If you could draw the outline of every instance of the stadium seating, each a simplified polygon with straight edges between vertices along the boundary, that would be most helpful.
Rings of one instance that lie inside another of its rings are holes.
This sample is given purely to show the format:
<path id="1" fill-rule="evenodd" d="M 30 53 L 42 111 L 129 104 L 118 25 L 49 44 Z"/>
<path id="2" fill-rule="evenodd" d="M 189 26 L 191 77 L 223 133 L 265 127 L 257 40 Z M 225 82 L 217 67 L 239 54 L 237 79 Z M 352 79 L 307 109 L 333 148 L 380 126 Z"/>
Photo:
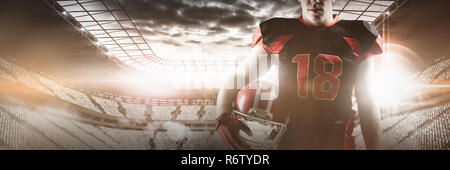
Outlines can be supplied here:
<path id="1" fill-rule="evenodd" d="M 172 121 L 182 123 L 186 121 L 204 121 L 211 123 L 218 116 L 215 110 L 215 105 L 207 104 L 203 106 L 199 105 L 179 104 L 139 104 L 144 102 L 130 102 L 124 99 L 130 96 L 103 97 L 108 95 L 99 95 L 59 82 L 48 76 L 27 70 L 10 59 L 0 58 L 0 82 L 5 81 L 13 83 L 18 83 L 50 97 L 55 97 L 60 101 L 73 104 L 68 110 L 77 107 L 87 109 L 97 116 L 110 120 L 117 120 L 117 126 L 100 124 L 64 117 L 35 110 L 27 105 L 13 105 L 0 101 L 0 149 L 224 149 L 223 144 L 215 131 L 207 128 L 199 131 L 190 131 L 188 126 L 183 138 L 175 140 L 169 130 L 162 128 L 151 129 L 152 121 Z M 450 149 L 450 123 L 449 104 L 447 100 L 447 103 L 435 106 L 431 106 L 400 114 L 390 115 L 383 113 L 382 118 L 383 135 L 382 140 L 384 146 L 389 149 Z M 450 60 L 447 56 L 432 63 L 417 76 L 418 81 L 429 83 L 436 83 L 448 79 L 450 75 L 449 70 Z M 357 149 L 365 149 L 358 121 L 356 121 L 356 127 L 353 133 L 356 137 Z M 149 126 L 139 125 L 143 122 L 147 122 Z"/>

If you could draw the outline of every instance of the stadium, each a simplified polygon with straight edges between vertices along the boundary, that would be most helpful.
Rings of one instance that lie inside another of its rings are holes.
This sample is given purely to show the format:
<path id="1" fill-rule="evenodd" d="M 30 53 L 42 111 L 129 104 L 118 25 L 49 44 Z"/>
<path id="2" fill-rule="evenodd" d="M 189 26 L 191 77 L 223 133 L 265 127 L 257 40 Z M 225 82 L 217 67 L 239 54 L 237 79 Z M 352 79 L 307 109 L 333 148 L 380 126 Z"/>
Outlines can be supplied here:
<path id="1" fill-rule="evenodd" d="M 208 3 L 199 0 L 187 5 L 183 2 L 151 1 L 128 2 L 123 0 L 5 0 L 0 3 L 0 19 L 6 23 L 0 29 L 1 41 L 0 48 L 0 150 L 203 150 L 221 150 L 226 149 L 216 129 L 215 121 L 219 114 L 216 110 L 218 84 L 226 74 L 235 72 L 248 50 L 252 31 L 259 21 L 269 18 L 254 9 L 259 4 L 243 1 L 241 5 L 223 3 L 219 1 Z M 338 0 L 332 11 L 344 20 L 363 20 L 376 27 L 384 39 L 387 53 L 376 60 L 378 71 L 374 77 L 374 91 L 380 105 L 382 134 L 381 142 L 384 149 L 405 150 L 450 150 L 450 98 L 449 94 L 450 60 L 446 31 L 450 24 L 429 9 L 445 12 L 446 5 L 417 0 Z M 219 26 L 208 23 L 207 10 L 235 10 L 233 15 L 220 21 Z M 360 123 L 356 118 L 353 134 L 356 138 L 356 149 L 365 149 Z M 282 17 L 295 17 L 285 15 L 286 11 L 292 10 L 284 7 L 297 2 L 283 1 L 281 5 L 273 3 L 285 11 L 272 14 Z M 239 13 L 239 8 L 249 8 L 254 19 L 242 21 L 244 14 Z M 204 18 L 203 26 L 196 25 L 195 18 Z M 233 48 L 222 44 L 228 41 L 233 41 Z M 193 40 L 197 37 L 209 37 L 201 41 Z M 180 11 L 167 14 L 160 11 Z M 189 19 L 179 19 L 180 13 Z M 234 27 L 245 27 L 241 31 Z M 144 6 L 148 7 L 150 11 L 143 10 Z M 181 26 L 172 22 L 186 24 Z M 179 86 L 172 89 L 174 83 Z"/>

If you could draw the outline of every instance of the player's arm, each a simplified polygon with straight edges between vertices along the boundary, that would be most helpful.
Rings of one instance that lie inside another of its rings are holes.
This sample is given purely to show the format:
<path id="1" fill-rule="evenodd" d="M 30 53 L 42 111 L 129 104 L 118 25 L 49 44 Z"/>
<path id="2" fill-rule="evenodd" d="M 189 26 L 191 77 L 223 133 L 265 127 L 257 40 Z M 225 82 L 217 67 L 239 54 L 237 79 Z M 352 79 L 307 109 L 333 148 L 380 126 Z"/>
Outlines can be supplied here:
<path id="1" fill-rule="evenodd" d="M 237 70 L 246 70 L 247 66 L 249 72 L 256 71 L 258 66 L 257 62 L 259 61 L 259 57 L 267 57 L 269 53 L 268 47 L 263 44 L 263 35 L 259 26 L 254 33 L 252 39 L 252 49 L 250 54 L 239 67 L 245 67 Z M 217 111 L 222 114 L 225 113 L 231 113 L 233 109 L 232 104 L 239 90 L 238 88 L 227 89 L 224 83 L 219 92 L 217 100 Z M 246 73 L 241 71 L 236 73 L 237 80 L 246 80 Z M 228 81 L 234 81 L 234 74 L 228 76 Z M 260 76 L 259 74 L 256 76 Z M 251 80 L 248 81 L 251 82 Z"/>
<path id="2" fill-rule="evenodd" d="M 381 133 L 380 122 L 380 116 L 377 105 L 372 97 L 371 97 L 369 89 L 369 83 L 370 73 L 374 66 L 374 58 L 368 58 L 359 65 L 358 67 L 355 85 L 355 89 L 358 106 L 361 128 L 362 134 L 366 145 L 366 149 L 372 150 L 375 149 L 379 149 L 379 142 Z"/>
<path id="3" fill-rule="evenodd" d="M 227 88 L 224 84 L 219 91 L 217 99 L 217 108 L 216 108 L 220 115 L 216 120 L 216 127 L 220 136 L 221 136 L 224 143 L 229 149 L 251 149 L 239 140 L 239 131 L 242 130 L 250 136 L 252 135 L 250 128 L 240 121 L 236 119 L 231 117 L 231 112 L 233 111 L 232 104 L 239 90 L 238 88 Z M 250 56 L 248 56 L 241 66 L 243 67 L 247 66 L 249 71 L 257 71 L 257 65 L 258 57 L 267 55 L 265 50 L 261 45 L 257 45 L 252 48 Z M 245 80 L 246 75 L 243 71 L 242 73 L 237 73 L 237 79 Z M 234 81 L 234 75 L 230 75 L 227 81 Z"/>

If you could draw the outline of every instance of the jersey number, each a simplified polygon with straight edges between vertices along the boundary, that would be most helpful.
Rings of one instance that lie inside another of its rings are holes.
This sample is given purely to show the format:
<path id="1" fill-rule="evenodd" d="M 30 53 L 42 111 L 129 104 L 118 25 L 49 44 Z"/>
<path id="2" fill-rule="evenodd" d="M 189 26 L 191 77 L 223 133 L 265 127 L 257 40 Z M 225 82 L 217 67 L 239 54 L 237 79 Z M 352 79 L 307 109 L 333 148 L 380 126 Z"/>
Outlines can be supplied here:
<path id="1" fill-rule="evenodd" d="M 342 69 L 343 61 L 337 56 L 323 54 L 317 55 L 314 60 L 314 69 L 313 69 L 317 76 L 313 79 L 312 84 L 312 93 L 314 98 L 320 100 L 334 100 L 338 93 L 340 82 L 339 77 L 342 73 Z M 309 66 L 310 54 L 298 54 L 293 58 L 292 63 L 298 63 L 297 74 L 298 89 L 297 93 L 300 98 L 308 98 L 308 78 Z"/>

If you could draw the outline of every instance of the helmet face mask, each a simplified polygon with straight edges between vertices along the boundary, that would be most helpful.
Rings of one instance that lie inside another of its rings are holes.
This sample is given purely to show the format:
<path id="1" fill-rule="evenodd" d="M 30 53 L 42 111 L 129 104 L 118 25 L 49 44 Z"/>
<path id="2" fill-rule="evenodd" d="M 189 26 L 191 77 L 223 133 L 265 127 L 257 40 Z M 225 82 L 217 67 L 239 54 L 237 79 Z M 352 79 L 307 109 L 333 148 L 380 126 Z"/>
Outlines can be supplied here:
<path id="1" fill-rule="evenodd" d="M 252 131 L 252 135 L 248 135 L 242 131 L 240 133 L 240 138 L 242 142 L 248 145 L 251 149 L 264 150 L 273 149 L 279 142 L 286 130 L 289 119 L 288 117 L 285 122 L 275 122 L 273 119 L 276 113 L 271 112 L 273 101 L 277 98 L 269 98 L 269 100 L 262 102 L 261 97 L 261 86 L 257 86 L 257 89 L 250 89 L 249 85 L 242 89 L 238 94 L 236 100 L 236 108 L 231 115 L 235 118 L 241 121 L 249 127 Z M 269 92 L 271 93 L 275 90 L 274 86 L 270 86 Z M 261 104 L 265 104 L 265 108 L 260 108 Z M 266 82 L 258 82 L 261 83 L 268 83 Z"/>

